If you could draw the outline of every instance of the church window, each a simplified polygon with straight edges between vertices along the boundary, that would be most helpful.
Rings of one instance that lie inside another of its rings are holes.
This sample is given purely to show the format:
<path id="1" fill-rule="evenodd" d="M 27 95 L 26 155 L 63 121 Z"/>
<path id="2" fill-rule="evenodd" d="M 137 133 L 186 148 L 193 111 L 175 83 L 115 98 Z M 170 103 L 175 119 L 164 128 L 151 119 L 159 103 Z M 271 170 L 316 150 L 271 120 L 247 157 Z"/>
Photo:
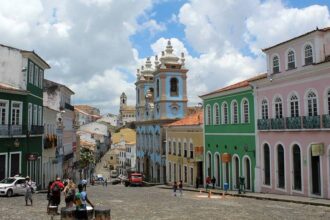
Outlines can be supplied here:
<path id="1" fill-rule="evenodd" d="M 160 91 L 159 84 L 159 79 L 157 79 L 156 84 L 156 94 L 158 98 L 159 96 L 159 89 Z"/>
<path id="2" fill-rule="evenodd" d="M 177 78 L 171 78 L 170 83 L 170 95 L 173 96 L 178 96 L 178 82 Z"/>

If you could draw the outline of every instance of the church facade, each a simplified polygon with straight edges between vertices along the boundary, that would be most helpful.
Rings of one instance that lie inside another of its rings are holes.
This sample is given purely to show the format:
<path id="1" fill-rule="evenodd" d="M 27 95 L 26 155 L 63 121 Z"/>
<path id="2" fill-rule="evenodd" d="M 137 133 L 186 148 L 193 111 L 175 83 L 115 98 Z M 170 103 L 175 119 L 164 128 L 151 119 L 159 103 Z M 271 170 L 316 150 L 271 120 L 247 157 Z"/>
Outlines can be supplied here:
<path id="1" fill-rule="evenodd" d="M 183 52 L 180 58 L 173 54 L 173 48 L 169 40 L 166 48 L 161 57 L 155 56 L 155 61 L 153 66 L 149 57 L 145 64 L 137 71 L 136 92 L 136 118 L 137 170 L 145 175 L 146 180 L 151 182 L 162 183 L 166 182 L 166 135 L 164 125 L 175 121 L 184 117 L 187 111 L 187 91 L 186 82 L 188 69 L 186 69 L 184 62 L 185 60 Z"/>

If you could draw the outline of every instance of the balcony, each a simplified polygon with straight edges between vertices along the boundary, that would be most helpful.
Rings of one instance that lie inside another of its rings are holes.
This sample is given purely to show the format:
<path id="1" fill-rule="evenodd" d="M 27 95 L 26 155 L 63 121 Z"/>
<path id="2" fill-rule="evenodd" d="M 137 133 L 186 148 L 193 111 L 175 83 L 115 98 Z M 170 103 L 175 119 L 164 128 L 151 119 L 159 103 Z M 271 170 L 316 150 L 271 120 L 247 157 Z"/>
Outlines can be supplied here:
<path id="1" fill-rule="evenodd" d="M 330 115 L 323 115 L 322 118 L 322 122 L 323 128 L 330 128 Z"/>
<path id="2" fill-rule="evenodd" d="M 270 121 L 271 123 L 270 119 L 258 119 L 258 130 L 269 130 L 271 128 L 270 123 L 271 125 Z"/>
<path id="3" fill-rule="evenodd" d="M 30 134 L 43 134 L 44 132 L 44 126 L 35 125 L 31 125 Z"/>
<path id="4" fill-rule="evenodd" d="M 21 125 L 13 125 L 7 124 L 4 124 L 0 125 L 0 136 L 7 136 L 20 135 L 24 135 L 26 134 L 26 130 L 25 126 Z"/>
<path id="5" fill-rule="evenodd" d="M 320 124 L 320 116 L 303 116 L 303 128 L 312 129 L 316 129 L 321 127 Z"/>
<path id="6" fill-rule="evenodd" d="M 301 117 L 287 117 L 286 120 L 286 128 L 289 129 L 301 129 Z"/>
<path id="7" fill-rule="evenodd" d="M 277 130 L 278 129 L 284 129 L 285 127 L 284 118 L 275 118 L 271 119 L 271 129 Z"/>

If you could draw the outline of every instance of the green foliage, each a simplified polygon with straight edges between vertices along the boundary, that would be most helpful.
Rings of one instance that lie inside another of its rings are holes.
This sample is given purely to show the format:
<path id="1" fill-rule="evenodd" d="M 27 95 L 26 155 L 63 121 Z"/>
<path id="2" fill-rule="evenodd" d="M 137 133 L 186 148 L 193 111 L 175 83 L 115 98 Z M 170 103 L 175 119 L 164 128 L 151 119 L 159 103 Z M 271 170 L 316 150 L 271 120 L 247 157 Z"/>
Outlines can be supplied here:
<path id="1" fill-rule="evenodd" d="M 90 164 L 94 164 L 95 166 L 95 159 L 94 152 L 89 150 L 90 149 L 82 148 L 80 150 L 80 167 L 83 168 L 84 168 Z"/>

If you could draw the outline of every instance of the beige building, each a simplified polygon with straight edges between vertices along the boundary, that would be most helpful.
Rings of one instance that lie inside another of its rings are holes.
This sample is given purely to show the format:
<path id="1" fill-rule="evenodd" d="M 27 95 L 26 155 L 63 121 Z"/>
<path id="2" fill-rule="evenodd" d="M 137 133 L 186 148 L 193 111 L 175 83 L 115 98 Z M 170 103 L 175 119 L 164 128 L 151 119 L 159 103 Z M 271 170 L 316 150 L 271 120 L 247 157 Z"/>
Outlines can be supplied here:
<path id="1" fill-rule="evenodd" d="M 182 180 L 184 185 L 189 186 L 196 186 L 197 177 L 200 185 L 203 181 L 203 112 L 200 110 L 196 110 L 193 114 L 189 115 L 182 119 L 172 123 L 166 125 L 166 141 L 167 139 L 166 148 L 166 167 L 167 165 L 166 174 L 166 179 L 167 183 L 173 183 L 174 181 L 178 182 L 178 181 Z"/>
<path id="2" fill-rule="evenodd" d="M 123 126 L 127 124 L 128 123 L 132 122 L 136 120 L 135 113 L 135 106 L 131 106 L 127 105 L 127 97 L 125 93 L 123 92 L 120 97 L 120 107 L 118 119 L 118 126 Z"/>

